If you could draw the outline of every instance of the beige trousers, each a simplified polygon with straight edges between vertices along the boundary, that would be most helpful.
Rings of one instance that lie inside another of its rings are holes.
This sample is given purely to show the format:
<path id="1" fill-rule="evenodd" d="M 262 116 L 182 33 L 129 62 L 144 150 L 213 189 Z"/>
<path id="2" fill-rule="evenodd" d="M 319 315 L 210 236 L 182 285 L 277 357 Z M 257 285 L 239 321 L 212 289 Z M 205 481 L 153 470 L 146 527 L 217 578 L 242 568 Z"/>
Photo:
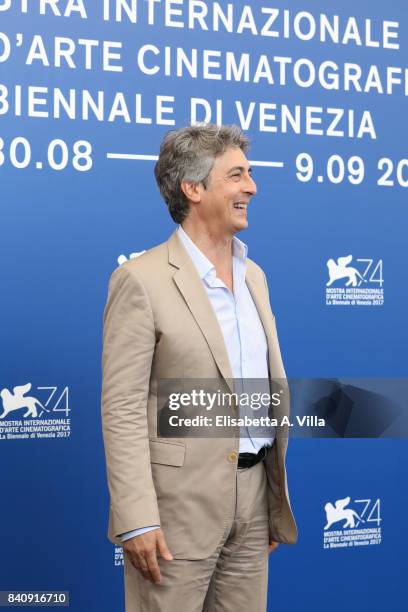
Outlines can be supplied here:
<path id="1" fill-rule="evenodd" d="M 125 553 L 124 567 L 126 612 L 265 612 L 267 595 L 268 552 L 269 536 L 266 473 L 263 461 L 254 466 L 237 471 L 236 496 L 225 520 L 226 528 L 216 550 L 210 557 L 200 560 L 175 559 L 169 562 L 158 559 L 162 578 L 161 584 L 154 584 L 145 580 L 132 565 Z"/>

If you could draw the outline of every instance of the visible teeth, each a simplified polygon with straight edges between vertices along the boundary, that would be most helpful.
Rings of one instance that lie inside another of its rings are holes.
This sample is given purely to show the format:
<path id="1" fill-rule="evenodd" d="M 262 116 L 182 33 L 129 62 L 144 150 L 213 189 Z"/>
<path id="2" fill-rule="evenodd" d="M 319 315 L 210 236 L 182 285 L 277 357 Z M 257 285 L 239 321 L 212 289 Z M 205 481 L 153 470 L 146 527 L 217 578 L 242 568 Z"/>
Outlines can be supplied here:
<path id="1" fill-rule="evenodd" d="M 233 207 L 240 209 L 245 209 L 245 205 L 237 203 L 233 205 L 235 206 Z"/>

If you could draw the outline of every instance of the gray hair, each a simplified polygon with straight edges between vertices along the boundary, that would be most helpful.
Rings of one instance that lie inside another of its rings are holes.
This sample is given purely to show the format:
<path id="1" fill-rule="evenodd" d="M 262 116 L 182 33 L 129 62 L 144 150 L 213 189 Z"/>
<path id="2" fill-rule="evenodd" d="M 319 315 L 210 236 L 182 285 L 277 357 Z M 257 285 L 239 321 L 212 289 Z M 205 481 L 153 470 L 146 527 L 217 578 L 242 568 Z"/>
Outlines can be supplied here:
<path id="1" fill-rule="evenodd" d="M 182 223 L 189 211 L 189 203 L 181 188 L 181 181 L 189 181 L 203 184 L 205 189 L 208 183 L 208 179 L 216 158 L 230 148 L 240 148 L 245 154 L 249 148 L 249 140 L 238 126 L 234 125 L 226 126 L 218 126 L 214 124 L 206 124 L 187 127 L 169 131 L 165 136 L 161 144 L 159 157 L 154 169 L 155 176 L 160 192 L 168 207 L 172 219 L 177 223 Z"/>

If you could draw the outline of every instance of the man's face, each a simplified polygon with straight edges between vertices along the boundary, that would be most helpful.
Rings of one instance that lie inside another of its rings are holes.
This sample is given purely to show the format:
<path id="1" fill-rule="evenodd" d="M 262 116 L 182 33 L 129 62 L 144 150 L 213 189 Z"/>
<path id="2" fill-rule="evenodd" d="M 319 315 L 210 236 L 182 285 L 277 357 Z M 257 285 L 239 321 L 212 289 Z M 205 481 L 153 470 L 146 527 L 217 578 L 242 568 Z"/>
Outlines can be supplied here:
<path id="1" fill-rule="evenodd" d="M 201 219 L 213 233 L 230 236 L 248 227 L 247 214 L 247 208 L 251 197 L 256 194 L 257 188 L 251 174 L 251 169 L 244 153 L 238 148 L 230 148 L 223 154 L 216 158 L 213 168 L 209 176 L 206 189 L 200 184 L 201 200 L 197 211 Z"/>

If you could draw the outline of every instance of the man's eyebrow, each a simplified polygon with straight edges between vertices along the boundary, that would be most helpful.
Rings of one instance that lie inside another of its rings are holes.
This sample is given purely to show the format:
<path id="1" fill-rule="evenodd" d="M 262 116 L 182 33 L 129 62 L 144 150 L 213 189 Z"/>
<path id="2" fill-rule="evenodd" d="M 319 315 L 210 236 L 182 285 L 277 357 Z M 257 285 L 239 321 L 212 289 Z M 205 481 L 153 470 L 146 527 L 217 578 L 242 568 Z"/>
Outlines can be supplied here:
<path id="1" fill-rule="evenodd" d="M 242 171 L 240 172 L 245 171 L 246 168 L 242 166 L 236 166 L 232 168 L 228 171 L 228 175 L 229 174 L 237 170 Z M 252 167 L 249 166 L 248 169 L 248 173 L 251 174 L 252 172 Z"/>

